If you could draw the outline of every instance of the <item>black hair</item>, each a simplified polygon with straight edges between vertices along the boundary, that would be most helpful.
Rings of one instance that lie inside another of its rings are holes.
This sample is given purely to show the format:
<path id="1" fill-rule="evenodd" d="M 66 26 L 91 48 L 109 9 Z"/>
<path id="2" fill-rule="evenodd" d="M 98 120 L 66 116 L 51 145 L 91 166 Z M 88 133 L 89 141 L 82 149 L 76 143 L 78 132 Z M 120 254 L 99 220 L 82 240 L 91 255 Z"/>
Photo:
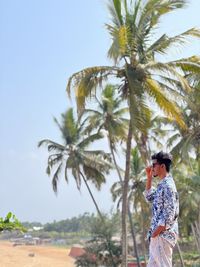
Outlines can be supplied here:
<path id="1" fill-rule="evenodd" d="M 172 155 L 168 153 L 166 153 L 162 151 L 159 152 L 154 154 L 153 154 L 151 158 L 153 160 L 158 160 L 156 161 L 160 164 L 164 164 L 166 168 L 167 173 L 168 172 L 170 171 L 170 167 L 172 163 Z"/>

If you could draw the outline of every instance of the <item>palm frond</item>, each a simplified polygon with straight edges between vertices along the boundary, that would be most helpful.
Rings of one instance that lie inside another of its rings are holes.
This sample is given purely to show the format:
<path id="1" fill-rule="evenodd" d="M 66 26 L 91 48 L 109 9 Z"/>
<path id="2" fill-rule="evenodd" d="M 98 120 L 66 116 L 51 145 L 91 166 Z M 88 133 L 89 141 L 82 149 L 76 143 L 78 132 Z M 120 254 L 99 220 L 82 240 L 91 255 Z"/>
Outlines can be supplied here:
<path id="1" fill-rule="evenodd" d="M 154 53 L 165 54 L 166 54 L 168 48 L 169 49 L 172 45 L 176 45 L 178 44 L 182 45 L 186 43 L 188 41 L 186 37 L 200 37 L 200 33 L 199 29 L 192 28 L 178 35 L 171 37 L 169 37 L 165 34 L 163 35 L 157 40 L 146 50 L 147 57 L 149 53 L 149 55 L 154 56 Z"/>
<path id="2" fill-rule="evenodd" d="M 110 168 L 111 167 L 113 166 L 109 164 L 112 162 L 111 161 L 111 157 L 110 153 L 108 153 L 103 150 L 86 150 L 86 154 L 90 155 L 91 157 L 95 155 L 96 156 L 98 156 L 105 160 L 106 160 L 106 161 Z"/>
<path id="3" fill-rule="evenodd" d="M 129 110 L 128 107 L 124 107 L 126 108 L 121 108 L 114 112 L 114 116 L 118 117 L 124 115 L 128 115 Z"/>
<path id="4" fill-rule="evenodd" d="M 69 165 L 68 167 L 68 163 L 66 160 L 65 164 L 64 177 L 66 182 L 68 183 L 69 179 L 68 178 L 68 171 Z M 68 159 L 69 159 L 69 158 L 68 157 Z"/>
<path id="5" fill-rule="evenodd" d="M 123 57 L 124 57 L 129 53 L 130 45 L 130 39 L 131 33 L 129 27 L 125 25 L 120 26 L 119 28 L 115 28 L 112 26 L 108 24 L 106 24 L 106 27 L 110 34 L 112 39 L 112 43 L 109 49 L 107 54 L 109 58 L 114 60 L 115 64 L 117 64 L 119 60 Z"/>
<path id="6" fill-rule="evenodd" d="M 82 158 L 82 163 L 83 167 L 85 165 L 88 167 L 93 168 L 99 171 L 100 172 L 108 174 L 111 168 L 113 168 L 113 165 L 111 164 L 109 154 L 104 152 L 102 153 L 99 152 L 97 155 L 97 151 L 92 152 L 86 151 L 83 153 L 79 153 Z M 109 156 L 109 160 L 108 158 Z"/>
<path id="7" fill-rule="evenodd" d="M 134 7 L 131 11 L 133 12 L 133 14 L 132 18 L 131 23 L 135 26 L 141 10 L 142 6 L 141 7 L 142 0 L 137 0 L 136 2 L 135 0 Z"/>
<path id="8" fill-rule="evenodd" d="M 186 1 L 167 1 L 153 0 L 149 0 L 143 5 L 142 10 L 139 21 L 138 22 L 137 29 L 137 33 L 138 43 L 143 43 L 148 37 L 154 27 L 159 23 L 161 16 L 174 10 L 178 8 L 182 8 L 185 5 Z"/>
<path id="9" fill-rule="evenodd" d="M 116 74 L 117 69 L 116 69 L 112 67 L 104 66 L 102 66 L 98 67 L 93 67 L 84 69 L 76 73 L 75 73 L 69 78 L 67 86 L 67 92 L 70 98 L 71 91 L 73 87 L 75 89 L 75 93 L 77 104 L 77 106 L 80 112 L 84 107 L 85 105 L 85 101 L 86 97 L 91 97 L 93 93 L 94 94 L 96 93 L 95 89 L 99 86 L 101 87 L 104 80 L 105 82 L 108 77 L 108 76 Z"/>
<path id="10" fill-rule="evenodd" d="M 118 198 L 121 196 L 122 196 L 122 187 L 120 182 L 115 182 L 111 187 L 110 191 L 111 191 L 113 201 L 114 203 L 117 199 Z"/>
<path id="11" fill-rule="evenodd" d="M 54 122 L 55 122 L 58 127 L 60 131 L 61 133 L 62 131 L 63 130 L 61 125 L 57 119 L 58 118 L 53 117 Z"/>
<path id="12" fill-rule="evenodd" d="M 141 157 L 139 156 L 139 152 L 137 148 L 135 148 L 131 150 L 131 170 L 133 175 L 136 176 L 140 173 L 141 169 Z"/>
<path id="13" fill-rule="evenodd" d="M 183 37 L 188 36 L 200 38 L 200 29 L 196 28 L 192 28 L 190 29 L 179 35 L 179 36 Z"/>
<path id="14" fill-rule="evenodd" d="M 180 161 L 180 154 L 181 154 L 183 158 L 188 158 L 188 147 L 186 150 L 185 142 L 185 138 L 182 138 L 172 149 L 170 153 L 171 153 L 173 157 L 173 161 L 175 165 L 178 161 L 179 159 Z"/>
<path id="15" fill-rule="evenodd" d="M 119 27 L 119 26 L 123 25 L 123 18 L 121 8 L 121 0 L 109 0 L 108 5 L 108 9 L 110 13 L 112 18 L 112 22 L 114 25 Z"/>
<path id="16" fill-rule="evenodd" d="M 61 153 L 57 153 L 55 154 L 51 154 L 48 158 L 48 166 L 51 168 L 62 160 L 63 156 L 63 154 Z"/>
<path id="17" fill-rule="evenodd" d="M 64 146 L 49 139 L 44 139 L 40 141 L 39 140 L 38 147 L 39 147 L 43 145 L 47 146 L 48 148 L 49 153 L 50 151 L 54 150 L 62 152 L 65 150 L 66 150 L 68 149 Z"/>
<path id="18" fill-rule="evenodd" d="M 61 130 L 62 136 L 66 143 L 67 144 L 73 144 L 77 138 L 77 124 L 73 113 L 73 109 L 71 108 L 69 108 L 66 112 L 61 114 L 62 120 L 61 126 L 62 124 Z"/>
<path id="19" fill-rule="evenodd" d="M 185 92 L 182 91 L 181 83 L 176 79 L 170 78 L 172 77 L 168 77 L 165 75 L 158 75 L 158 79 L 157 82 L 158 82 L 163 86 L 167 88 L 167 89 L 170 93 L 171 94 L 176 95 L 177 98 L 185 97 Z M 162 80 L 163 82 L 163 83 L 161 82 Z"/>
<path id="20" fill-rule="evenodd" d="M 87 107 L 84 111 L 85 114 L 89 113 L 90 114 L 91 113 L 91 114 L 94 114 L 98 116 L 101 116 L 103 114 L 99 111 L 98 110 L 94 110 L 94 109 L 88 109 Z M 90 116 L 91 116 L 91 115 Z"/>
<path id="21" fill-rule="evenodd" d="M 151 62 L 145 65 L 144 70 L 151 72 L 155 70 L 157 74 L 162 73 L 168 74 L 169 77 L 174 77 L 180 82 L 181 86 L 181 88 L 187 92 L 190 92 L 191 90 L 191 88 L 186 79 L 173 67 L 172 68 L 172 63 L 167 64 L 169 63 L 153 62 Z"/>
<path id="22" fill-rule="evenodd" d="M 103 183 L 107 182 L 106 181 L 105 177 L 102 172 L 98 171 L 97 168 L 93 168 L 90 166 L 84 164 L 83 167 L 84 173 L 87 179 L 88 180 L 92 182 L 98 190 L 100 190 Z"/>
<path id="23" fill-rule="evenodd" d="M 77 166 L 73 168 L 72 169 L 72 174 L 75 180 L 77 187 L 78 190 L 80 190 L 81 186 L 81 177 L 80 172 Z"/>
<path id="24" fill-rule="evenodd" d="M 193 73 L 193 74 L 197 73 L 197 75 L 200 71 L 200 57 L 198 56 L 194 56 L 187 58 L 169 62 L 168 64 L 170 67 L 174 67 L 178 68 L 184 72 L 185 73 Z"/>
<path id="25" fill-rule="evenodd" d="M 167 113 L 170 117 L 175 119 L 181 127 L 185 128 L 186 126 L 183 120 L 181 112 L 178 107 L 176 103 L 174 103 L 167 98 L 166 97 L 162 92 L 162 89 L 156 81 L 151 79 L 146 79 L 146 83 L 145 83 L 148 94 L 154 98 L 156 102 L 163 111 Z"/>
<path id="26" fill-rule="evenodd" d="M 93 142 L 99 140 L 103 138 L 103 134 L 100 132 L 93 134 L 87 137 L 79 143 L 78 142 L 77 146 L 79 149 L 83 149 L 88 146 Z"/>
<path id="27" fill-rule="evenodd" d="M 174 142 L 178 142 L 176 141 L 180 139 L 180 133 L 175 133 L 173 136 L 169 137 L 167 141 L 167 145 L 168 147 L 172 147 L 174 143 Z"/>
<path id="28" fill-rule="evenodd" d="M 131 116 L 131 121 L 133 129 L 136 129 L 146 134 L 147 130 L 148 129 L 150 125 L 151 115 L 152 114 L 149 108 L 146 103 L 146 100 L 144 96 L 142 96 L 138 98 L 133 95 L 130 95 L 131 100 L 130 103 L 130 107 L 129 105 Z"/>
<path id="29" fill-rule="evenodd" d="M 53 176 L 52 181 L 53 190 L 56 194 L 57 192 L 57 188 L 60 172 L 61 174 L 62 168 L 62 164 L 64 163 L 61 162 L 58 167 Z"/>

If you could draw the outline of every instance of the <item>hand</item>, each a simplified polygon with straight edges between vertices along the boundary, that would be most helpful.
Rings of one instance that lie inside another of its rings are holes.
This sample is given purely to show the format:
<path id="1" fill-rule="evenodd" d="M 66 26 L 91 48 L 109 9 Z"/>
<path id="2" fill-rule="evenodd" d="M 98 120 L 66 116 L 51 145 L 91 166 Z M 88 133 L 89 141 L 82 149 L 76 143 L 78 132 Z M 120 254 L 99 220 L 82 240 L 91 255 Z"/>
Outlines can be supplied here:
<path id="1" fill-rule="evenodd" d="M 153 167 L 149 166 L 147 168 L 146 166 L 145 172 L 146 170 L 146 174 L 148 179 L 152 179 L 152 168 Z"/>
<path id="2" fill-rule="evenodd" d="M 162 232 L 166 230 L 166 227 L 164 226 L 158 226 L 154 231 L 151 236 L 153 238 L 154 238 L 160 234 Z"/>

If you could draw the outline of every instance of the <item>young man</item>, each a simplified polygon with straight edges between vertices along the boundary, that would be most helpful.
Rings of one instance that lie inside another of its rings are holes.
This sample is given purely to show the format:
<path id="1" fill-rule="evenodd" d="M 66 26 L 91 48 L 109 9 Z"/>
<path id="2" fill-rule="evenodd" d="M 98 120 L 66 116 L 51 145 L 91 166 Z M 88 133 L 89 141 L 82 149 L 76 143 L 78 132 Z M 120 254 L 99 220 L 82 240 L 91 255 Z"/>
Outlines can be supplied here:
<path id="1" fill-rule="evenodd" d="M 147 174 L 146 189 L 144 194 L 147 201 L 152 203 L 152 213 L 151 226 L 148 234 L 148 238 L 150 242 L 149 252 L 150 254 L 149 261 L 147 267 L 172 267 L 172 250 L 176 243 L 178 235 L 178 224 L 177 219 L 179 211 L 179 204 L 178 195 L 175 184 L 173 178 L 169 172 L 170 170 L 170 166 L 172 162 L 172 158 L 170 154 L 162 152 L 157 153 L 152 156 L 152 166 L 146 167 L 146 176 Z M 152 188 L 152 177 L 159 177 L 160 181 L 156 189 Z"/>

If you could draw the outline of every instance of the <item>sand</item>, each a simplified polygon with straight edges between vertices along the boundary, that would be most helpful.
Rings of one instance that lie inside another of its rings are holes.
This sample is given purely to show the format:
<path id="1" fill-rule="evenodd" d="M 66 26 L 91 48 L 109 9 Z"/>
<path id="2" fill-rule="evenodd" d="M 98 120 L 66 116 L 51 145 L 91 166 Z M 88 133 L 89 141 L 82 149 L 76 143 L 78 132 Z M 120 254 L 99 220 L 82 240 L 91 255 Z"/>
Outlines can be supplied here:
<path id="1" fill-rule="evenodd" d="M 74 260 L 68 256 L 69 252 L 69 249 L 52 247 L 50 246 L 28 246 L 24 245 L 20 246 L 13 246 L 12 242 L 8 242 L 0 241 L 0 267 L 75 267 Z"/>

